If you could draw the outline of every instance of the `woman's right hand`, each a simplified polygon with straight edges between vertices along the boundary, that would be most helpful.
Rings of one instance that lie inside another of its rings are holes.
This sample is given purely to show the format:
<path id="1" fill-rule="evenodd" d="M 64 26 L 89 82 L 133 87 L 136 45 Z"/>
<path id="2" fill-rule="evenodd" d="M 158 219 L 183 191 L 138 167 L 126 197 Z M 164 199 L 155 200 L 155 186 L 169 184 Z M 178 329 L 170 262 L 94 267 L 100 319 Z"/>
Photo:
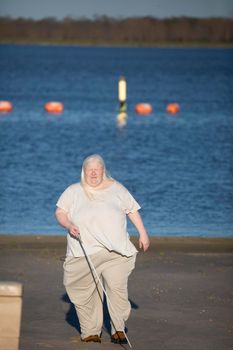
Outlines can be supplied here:
<path id="1" fill-rule="evenodd" d="M 73 236 L 76 237 L 78 237 L 80 233 L 79 228 L 75 225 L 71 223 L 70 224 L 68 228 L 69 233 Z"/>
<path id="2" fill-rule="evenodd" d="M 56 210 L 55 215 L 60 225 L 61 225 L 68 230 L 71 235 L 77 238 L 80 233 L 79 228 L 75 225 L 69 220 L 67 212 L 66 212 L 61 208 L 58 207 Z"/>

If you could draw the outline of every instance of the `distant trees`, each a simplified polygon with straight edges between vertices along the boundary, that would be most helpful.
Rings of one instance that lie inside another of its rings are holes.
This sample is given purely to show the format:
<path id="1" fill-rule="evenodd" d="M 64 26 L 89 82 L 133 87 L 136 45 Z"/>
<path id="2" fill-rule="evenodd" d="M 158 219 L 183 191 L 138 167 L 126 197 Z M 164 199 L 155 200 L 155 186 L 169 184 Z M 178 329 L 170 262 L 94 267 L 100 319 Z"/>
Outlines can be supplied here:
<path id="1" fill-rule="evenodd" d="M 184 17 L 163 19 L 159 19 L 151 17 L 146 17 L 119 19 L 112 18 L 105 16 L 101 16 L 92 20 L 85 18 L 75 19 L 68 17 L 61 21 L 59 21 L 54 18 L 47 18 L 40 20 L 35 20 L 22 18 L 14 19 L 7 17 L 0 17 L 0 42 L 27 42 L 34 43 L 38 42 L 57 43 L 101 44 L 107 44 L 112 45 L 116 44 L 131 45 L 142 45 L 177 44 L 183 44 L 187 43 L 194 44 L 233 44 L 233 19 L 221 18 L 209 18 L 203 19 Z"/>

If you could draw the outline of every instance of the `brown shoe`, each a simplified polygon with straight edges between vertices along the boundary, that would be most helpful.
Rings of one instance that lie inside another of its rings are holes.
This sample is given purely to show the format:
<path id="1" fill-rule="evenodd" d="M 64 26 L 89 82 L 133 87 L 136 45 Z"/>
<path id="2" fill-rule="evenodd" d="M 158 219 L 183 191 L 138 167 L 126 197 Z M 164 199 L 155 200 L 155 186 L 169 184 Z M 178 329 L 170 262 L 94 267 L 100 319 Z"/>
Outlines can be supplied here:
<path id="1" fill-rule="evenodd" d="M 81 338 L 81 341 L 86 342 L 96 342 L 101 343 L 101 339 L 100 336 L 96 335 L 91 335 L 85 338 Z"/>
<path id="2" fill-rule="evenodd" d="M 111 342 L 117 344 L 127 344 L 127 340 L 125 336 L 124 332 L 120 331 L 118 331 L 112 335 L 111 338 Z"/>

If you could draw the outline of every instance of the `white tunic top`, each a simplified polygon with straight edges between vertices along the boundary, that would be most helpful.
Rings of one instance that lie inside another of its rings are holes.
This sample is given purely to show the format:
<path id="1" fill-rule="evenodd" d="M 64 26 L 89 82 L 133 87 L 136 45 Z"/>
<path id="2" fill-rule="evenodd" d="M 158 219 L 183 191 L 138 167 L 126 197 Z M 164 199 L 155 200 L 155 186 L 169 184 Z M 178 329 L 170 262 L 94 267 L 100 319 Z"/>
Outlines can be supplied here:
<path id="1" fill-rule="evenodd" d="M 104 247 L 111 251 L 114 251 L 125 256 L 131 256 L 135 254 L 137 250 L 130 240 L 127 230 L 127 219 L 126 214 L 139 210 L 140 206 L 126 188 L 118 182 L 114 181 L 112 185 L 104 189 L 93 190 L 91 199 L 88 197 L 80 183 L 73 184 L 64 191 L 58 200 L 57 206 L 67 212 L 69 220 L 79 228 L 83 245 L 88 255 L 93 254 L 97 252 Z M 76 257 L 83 256 L 84 254 L 77 239 L 67 233 L 67 256 L 72 256 Z"/>

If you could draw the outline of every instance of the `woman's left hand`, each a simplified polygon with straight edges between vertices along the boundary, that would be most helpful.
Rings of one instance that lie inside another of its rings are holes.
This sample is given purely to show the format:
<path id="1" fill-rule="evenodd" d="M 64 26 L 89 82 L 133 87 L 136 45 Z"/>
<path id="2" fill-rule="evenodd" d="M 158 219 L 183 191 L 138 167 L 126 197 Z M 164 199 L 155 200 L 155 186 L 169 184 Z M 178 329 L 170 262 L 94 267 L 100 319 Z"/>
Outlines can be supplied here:
<path id="1" fill-rule="evenodd" d="M 142 235 L 144 236 L 140 236 L 139 241 L 139 247 L 141 250 L 142 248 L 144 252 L 148 250 L 150 243 L 150 241 L 148 235 Z"/>
<path id="2" fill-rule="evenodd" d="M 134 211 L 136 212 L 132 212 L 128 213 L 128 216 L 138 231 L 139 233 L 140 238 L 139 239 L 139 247 L 141 250 L 142 248 L 144 252 L 148 250 L 150 243 L 150 241 L 147 233 L 140 215 L 138 211 Z"/>

